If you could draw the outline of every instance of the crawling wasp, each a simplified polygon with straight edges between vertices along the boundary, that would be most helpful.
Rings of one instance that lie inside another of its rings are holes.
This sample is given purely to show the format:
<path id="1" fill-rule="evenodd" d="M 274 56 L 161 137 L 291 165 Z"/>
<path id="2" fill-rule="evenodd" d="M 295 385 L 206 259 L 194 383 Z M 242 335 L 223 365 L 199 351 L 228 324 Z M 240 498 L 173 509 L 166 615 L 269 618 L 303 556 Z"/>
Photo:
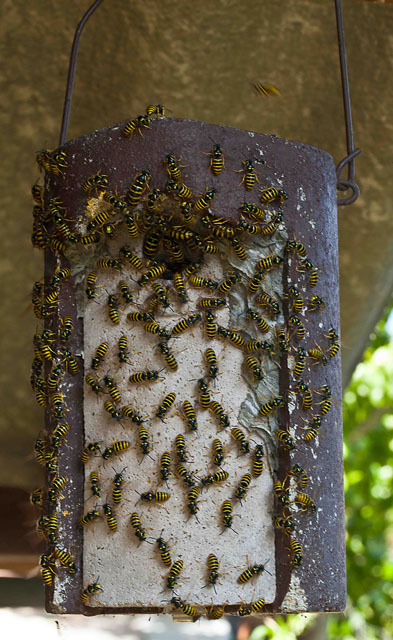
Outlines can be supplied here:
<path id="1" fill-rule="evenodd" d="M 267 402 L 260 407 L 259 411 L 259 415 L 263 416 L 267 416 L 271 414 L 274 410 L 280 407 L 284 407 L 284 400 L 283 396 L 277 396 L 272 399 L 272 400 Z"/>
<path id="2" fill-rule="evenodd" d="M 141 521 L 139 516 L 138 513 L 134 512 L 131 514 L 130 521 L 131 525 L 134 530 L 134 535 L 141 541 L 145 541 L 146 539 L 146 534 L 143 528 L 142 527 Z"/>
<path id="3" fill-rule="evenodd" d="M 240 184 L 244 183 L 246 191 L 251 191 L 255 184 L 255 182 L 259 182 L 254 166 L 254 163 L 252 159 L 242 160 L 243 168 L 239 171 L 243 171 L 243 177 Z"/>
<path id="4" fill-rule="evenodd" d="M 234 439 L 239 443 L 239 446 L 241 453 L 249 453 L 250 449 L 249 448 L 249 443 L 246 439 L 246 437 L 244 433 L 241 429 L 235 427 L 231 429 L 231 434 Z"/>
<path id="5" fill-rule="evenodd" d="M 229 474 L 228 472 L 224 471 L 219 471 L 212 475 L 207 476 L 202 479 L 201 482 L 203 486 L 207 486 L 213 484 L 218 484 L 224 482 L 228 478 Z"/>
<path id="6" fill-rule="evenodd" d="M 132 137 L 135 130 L 137 129 L 141 136 L 144 137 L 141 130 L 144 128 L 150 129 L 149 125 L 150 123 L 150 119 L 148 115 L 140 115 L 127 123 L 123 130 L 123 135 L 126 137 Z"/>
<path id="7" fill-rule="evenodd" d="M 108 185 L 108 176 L 99 172 L 95 175 L 91 176 L 83 183 L 82 188 L 85 192 L 89 193 L 95 186 L 105 190 Z"/>
<path id="8" fill-rule="evenodd" d="M 259 575 L 265 571 L 268 573 L 270 573 L 266 570 L 265 566 L 267 565 L 259 564 L 258 565 L 250 566 L 244 571 L 241 573 L 237 580 L 238 583 L 243 584 L 244 584 L 256 576 Z"/>
<path id="9" fill-rule="evenodd" d="M 194 408 L 190 402 L 186 400 L 183 403 L 183 411 L 187 419 L 187 426 L 190 431 L 196 431 L 198 428 L 196 416 Z"/>
<path id="10" fill-rule="evenodd" d="M 172 565 L 168 574 L 167 579 L 167 588 L 173 590 L 176 584 L 178 577 L 182 571 L 183 569 L 183 561 L 181 560 L 176 560 Z"/>
<path id="11" fill-rule="evenodd" d="M 86 447 L 82 452 L 81 456 L 81 460 L 83 464 L 86 464 L 90 458 L 92 454 L 94 454 L 99 451 L 100 451 L 101 447 L 101 445 L 97 442 L 92 442 L 94 443 L 89 443 Z"/>
<path id="12" fill-rule="evenodd" d="M 234 497 L 240 500 L 245 496 L 250 484 L 251 480 L 251 475 L 252 474 L 248 473 L 242 476 L 238 485 L 235 490 Z"/>
<path id="13" fill-rule="evenodd" d="M 89 584 L 86 588 L 82 590 L 80 597 L 80 602 L 86 606 L 89 606 L 91 596 L 94 600 L 94 594 L 99 592 L 103 592 L 103 588 L 96 582 Z"/>
<path id="14" fill-rule="evenodd" d="M 158 551 L 159 549 L 160 556 L 162 561 L 166 566 L 170 566 L 172 563 L 170 553 L 168 549 L 167 543 L 163 540 L 162 535 L 163 531 L 162 531 L 159 538 L 156 540 Z"/>
<path id="15" fill-rule="evenodd" d="M 156 413 L 156 416 L 162 420 L 165 416 L 168 411 L 172 406 L 176 398 L 176 394 L 175 393 L 171 393 L 166 396 L 165 397 L 161 405 L 158 409 Z"/>

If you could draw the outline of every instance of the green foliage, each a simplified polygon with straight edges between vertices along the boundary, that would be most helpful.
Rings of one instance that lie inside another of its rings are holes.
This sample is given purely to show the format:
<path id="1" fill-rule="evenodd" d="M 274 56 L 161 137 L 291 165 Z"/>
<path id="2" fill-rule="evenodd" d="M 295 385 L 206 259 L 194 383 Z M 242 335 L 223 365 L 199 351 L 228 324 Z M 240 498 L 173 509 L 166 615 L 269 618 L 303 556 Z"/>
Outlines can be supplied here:
<path id="1" fill-rule="evenodd" d="M 393 397 L 393 342 L 386 330 L 386 322 L 393 306 L 390 306 L 370 337 L 370 343 L 364 354 L 363 362 L 357 367 L 343 400 L 345 483 L 346 501 L 348 597 L 348 605 L 345 614 L 332 614 L 328 616 L 327 637 L 336 640 L 353 640 L 360 638 L 367 640 L 387 639 L 393 637 Z M 297 638 L 296 622 L 305 616 L 274 617 L 275 625 L 271 626 L 268 621 L 254 630 L 249 640 L 290 638 Z"/>

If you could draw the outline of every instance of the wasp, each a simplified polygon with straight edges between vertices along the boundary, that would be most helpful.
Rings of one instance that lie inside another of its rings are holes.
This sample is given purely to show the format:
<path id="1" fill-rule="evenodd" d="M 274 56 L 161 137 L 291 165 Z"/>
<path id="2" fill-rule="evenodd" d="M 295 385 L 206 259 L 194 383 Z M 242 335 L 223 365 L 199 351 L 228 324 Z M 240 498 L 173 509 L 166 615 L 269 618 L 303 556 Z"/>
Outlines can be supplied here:
<path id="1" fill-rule="evenodd" d="M 70 429 L 69 424 L 65 423 L 57 426 L 52 433 L 51 444 L 52 448 L 57 448 L 61 444 L 61 440 L 66 436 Z"/>
<path id="2" fill-rule="evenodd" d="M 294 368 L 293 373 L 295 379 L 299 379 L 303 373 L 305 366 L 306 351 L 301 347 L 298 347 L 296 354 L 296 363 Z"/>
<path id="3" fill-rule="evenodd" d="M 120 280 L 118 283 L 119 288 L 122 296 L 125 302 L 128 304 L 134 301 L 134 298 L 130 290 L 128 285 L 124 280 Z"/>
<path id="4" fill-rule="evenodd" d="M 161 455 L 160 462 L 160 475 L 162 480 L 167 481 L 169 476 L 169 469 L 171 462 L 171 457 L 169 452 L 165 452 Z"/>
<path id="5" fill-rule="evenodd" d="M 246 439 L 244 432 L 240 429 L 236 427 L 235 427 L 231 429 L 231 434 L 234 439 L 239 443 L 240 451 L 243 453 L 249 453 L 250 449 L 249 448 L 249 443 Z"/>
<path id="6" fill-rule="evenodd" d="M 145 331 L 150 333 L 159 335 L 160 337 L 165 339 L 168 340 L 172 337 L 170 332 L 165 329 L 162 329 L 159 324 L 153 321 L 149 322 L 144 325 L 144 329 Z"/>
<path id="7" fill-rule="evenodd" d="M 313 312 L 322 310 L 326 307 L 325 303 L 321 297 L 317 295 L 313 295 L 308 302 L 308 311 L 312 311 Z"/>
<path id="8" fill-rule="evenodd" d="M 108 311 L 108 315 L 113 324 L 119 324 L 120 320 L 119 315 L 118 303 L 118 299 L 116 295 L 109 295 L 107 303 Z"/>
<path id="9" fill-rule="evenodd" d="M 86 179 L 82 186 L 83 190 L 88 193 L 95 187 L 99 187 L 105 190 L 108 185 L 108 176 L 99 172 L 95 175 L 93 175 Z"/>
<path id="10" fill-rule="evenodd" d="M 219 439 L 214 439 L 213 444 L 212 442 L 213 452 L 213 463 L 217 466 L 221 466 L 224 460 L 224 451 L 222 443 Z"/>
<path id="11" fill-rule="evenodd" d="M 115 474 L 113 481 L 112 497 L 113 501 L 115 504 L 119 504 L 121 502 L 122 494 L 122 489 L 124 481 L 124 477 L 123 474 L 124 468 L 123 471 L 119 473 Z"/>
<path id="12" fill-rule="evenodd" d="M 291 551 L 293 551 L 294 555 L 292 559 L 291 564 L 296 567 L 301 565 L 303 560 L 303 552 L 300 542 L 295 539 L 291 539 L 290 545 Z"/>
<path id="13" fill-rule="evenodd" d="M 159 376 L 160 371 L 154 370 L 146 370 L 148 371 L 144 371 L 132 374 L 129 378 L 129 381 L 136 384 L 153 381 L 156 381 L 160 379 Z"/>
<path id="14" fill-rule="evenodd" d="M 42 208 L 43 208 L 44 204 L 44 187 L 37 184 L 34 184 L 31 190 L 32 195 L 33 199 L 36 203 L 38 205 Z"/>
<path id="15" fill-rule="evenodd" d="M 121 407 L 121 412 L 124 417 L 131 420 L 133 422 L 138 425 L 141 425 L 144 421 L 143 417 L 135 413 L 132 408 L 126 405 Z"/>
<path id="16" fill-rule="evenodd" d="M 301 394 L 302 402 L 302 408 L 305 412 L 311 409 L 313 398 L 312 393 L 309 387 L 303 380 L 299 380 L 294 389 L 295 393 Z"/>
<path id="17" fill-rule="evenodd" d="M 119 338 L 118 343 L 118 350 L 119 348 L 118 354 L 119 362 L 122 363 L 128 363 L 128 357 L 129 353 L 128 344 L 128 340 L 126 335 L 123 335 Z"/>
<path id="18" fill-rule="evenodd" d="M 216 189 L 212 188 L 207 190 L 206 191 L 205 195 L 200 197 L 194 204 L 194 210 L 197 211 L 201 211 L 204 209 L 208 208 L 211 204 L 216 194 Z"/>
<path id="19" fill-rule="evenodd" d="M 187 460 L 187 456 L 185 448 L 185 440 L 183 435 L 182 434 L 178 434 L 175 439 L 175 444 L 177 456 L 180 462 L 184 462 Z"/>
<path id="20" fill-rule="evenodd" d="M 289 319 L 288 321 L 289 325 L 296 327 L 295 332 L 296 339 L 299 341 L 303 340 L 305 336 L 305 328 L 303 324 L 299 318 L 295 315 L 290 315 Z"/>
<path id="21" fill-rule="evenodd" d="M 101 450 L 101 445 L 97 442 L 92 442 L 94 443 L 89 443 L 86 447 L 82 452 L 81 456 L 81 460 L 83 464 L 86 464 L 92 454 L 97 452 Z"/>
<path id="22" fill-rule="evenodd" d="M 167 581 L 167 588 L 172 590 L 175 586 L 178 578 L 183 569 L 183 560 L 179 560 L 175 562 L 172 565 L 168 574 Z"/>
<path id="23" fill-rule="evenodd" d="M 261 95 L 266 96 L 276 96 L 280 95 L 280 92 L 276 86 L 270 83 L 265 83 L 263 84 L 259 82 L 253 84 L 253 86 L 257 92 Z"/>
<path id="24" fill-rule="evenodd" d="M 162 342 L 157 345 L 163 355 L 168 366 L 172 371 L 176 371 L 178 368 L 178 364 L 175 358 L 175 357 L 170 351 L 167 344 L 164 342 Z"/>
<path id="25" fill-rule="evenodd" d="M 206 155 L 210 155 L 210 164 L 209 166 L 214 176 L 218 176 L 222 170 L 225 166 L 224 162 L 224 155 L 222 150 L 219 144 L 214 144 L 211 152 L 208 153 L 202 152 Z"/>
<path id="26" fill-rule="evenodd" d="M 184 318 L 175 325 L 172 330 L 172 336 L 176 336 L 181 334 L 188 330 L 189 328 L 198 322 L 201 321 L 202 317 L 200 313 L 194 314 L 186 318 Z"/>
<path id="27" fill-rule="evenodd" d="M 188 604 L 176 596 L 173 596 L 171 600 L 171 604 L 172 604 L 177 608 L 181 610 L 184 614 L 190 617 L 199 617 L 199 613 L 198 609 L 194 606 Z"/>
<path id="28" fill-rule="evenodd" d="M 145 455 L 149 454 L 151 450 L 151 446 L 148 440 L 149 438 L 149 434 L 147 430 L 142 426 L 139 429 L 138 433 L 138 437 L 141 449 L 141 454 Z"/>
<path id="29" fill-rule="evenodd" d="M 264 189 L 259 190 L 261 193 L 260 198 L 261 202 L 265 204 L 272 202 L 275 200 L 279 200 L 281 204 L 287 199 L 288 199 L 288 195 L 285 190 L 271 187 L 272 188 Z"/>
<path id="30" fill-rule="evenodd" d="M 89 584 L 86 588 L 82 590 L 80 597 L 80 602 L 86 606 L 89 606 L 90 599 L 92 596 L 94 600 L 94 594 L 99 592 L 103 592 L 103 590 L 101 586 L 96 582 Z"/>
<path id="31" fill-rule="evenodd" d="M 248 473 L 242 476 L 238 485 L 235 490 L 234 497 L 240 500 L 245 496 L 250 484 L 251 480 L 251 475 L 252 474 Z"/>
<path id="32" fill-rule="evenodd" d="M 75 358 L 72 353 L 69 349 L 62 349 L 58 351 L 60 355 L 63 356 L 66 363 L 66 368 L 67 372 L 73 375 L 76 375 L 79 369 L 78 364 Z"/>
<path id="33" fill-rule="evenodd" d="M 248 318 L 254 321 L 258 327 L 263 333 L 267 333 L 269 330 L 269 326 L 263 317 L 262 317 L 255 311 L 251 308 L 248 308 L 245 314 Z"/>
<path id="34" fill-rule="evenodd" d="M 267 416 L 271 413 L 276 409 L 280 407 L 284 407 L 285 405 L 283 396 L 276 396 L 278 397 L 274 397 L 271 401 L 269 401 L 261 406 L 259 410 L 259 415 L 263 416 Z"/>
<path id="35" fill-rule="evenodd" d="M 207 308 L 218 307 L 226 306 L 227 303 L 225 299 L 219 298 L 201 298 L 198 303 L 199 307 L 203 308 Z"/>
<path id="36" fill-rule="evenodd" d="M 252 469 L 252 473 L 254 477 L 259 477 L 262 473 L 264 466 L 263 457 L 264 453 L 262 445 L 257 445 L 254 451 L 253 458 Z"/>
<path id="37" fill-rule="evenodd" d="M 275 494 L 278 500 L 281 504 L 285 506 L 289 505 L 288 490 L 280 480 L 276 480 L 274 483 L 273 488 Z"/>
<path id="38" fill-rule="evenodd" d="M 206 587 L 212 585 L 215 591 L 215 585 L 219 578 L 219 562 L 217 557 L 211 552 L 208 556 L 207 565 L 208 571 L 209 569 L 208 580 Z"/>
<path id="39" fill-rule="evenodd" d="M 307 256 L 306 250 L 303 244 L 295 240 L 287 240 L 285 248 L 285 251 L 288 252 L 293 251 L 297 253 L 299 257 L 306 258 Z"/>
<path id="40" fill-rule="evenodd" d="M 54 564 L 51 561 L 53 557 L 53 553 L 48 556 L 43 554 L 40 559 L 40 564 L 42 568 L 41 570 L 41 574 L 45 585 L 50 586 L 53 582 L 53 575 L 57 575 L 54 568 Z"/>
<path id="41" fill-rule="evenodd" d="M 104 460 L 108 460 L 112 455 L 116 455 L 124 451 L 128 450 L 128 449 L 131 445 L 130 441 L 120 440 L 118 441 L 114 441 L 110 446 L 106 448 L 102 456 Z"/>
<path id="42" fill-rule="evenodd" d="M 195 484 L 194 480 L 191 474 L 189 474 L 187 470 L 183 465 L 179 464 L 176 467 L 176 472 L 179 477 L 181 477 L 185 484 L 190 487 L 193 487 Z"/>
<path id="43" fill-rule="evenodd" d="M 330 359 L 334 358 L 339 352 L 340 348 L 340 344 L 338 342 L 334 342 L 329 348 L 327 351 L 327 357 Z"/>
<path id="44" fill-rule="evenodd" d="M 214 321 L 215 319 L 214 314 L 209 310 L 205 312 L 205 325 L 206 333 L 207 337 L 211 340 L 216 336 L 217 328 L 217 326 Z"/>
<path id="45" fill-rule="evenodd" d="M 273 526 L 276 528 L 282 528 L 289 535 L 296 530 L 296 526 L 292 518 L 292 516 L 288 516 L 285 518 L 281 517 L 275 518 L 273 520 Z"/>
<path id="46" fill-rule="evenodd" d="M 111 376 L 107 375 L 104 378 L 104 382 L 106 386 L 109 390 L 110 395 L 113 401 L 117 403 L 121 403 L 122 402 L 122 398 L 119 390 L 115 381 Z"/>
<path id="47" fill-rule="evenodd" d="M 247 259 L 247 253 L 244 248 L 239 242 L 236 238 L 231 238 L 231 243 L 233 247 L 238 258 L 243 261 Z"/>
<path id="48" fill-rule="evenodd" d="M 259 222 L 263 222 L 266 216 L 266 213 L 256 205 L 251 203 L 243 202 L 240 207 L 240 212 L 245 215 L 251 219 Z"/>
<path id="49" fill-rule="evenodd" d="M 65 568 L 68 573 L 72 574 L 76 573 L 77 569 L 75 562 L 72 556 L 64 548 L 56 547 L 54 551 L 55 556 L 59 561 L 61 565 Z"/>
<path id="50" fill-rule="evenodd" d="M 163 531 L 162 531 L 159 538 L 156 540 L 158 551 L 159 549 L 160 556 L 162 561 L 166 566 L 170 566 L 172 563 L 170 553 L 169 551 L 166 543 L 161 536 L 162 536 Z"/>
<path id="51" fill-rule="evenodd" d="M 321 348 L 317 345 L 317 348 L 312 348 L 308 350 L 307 355 L 314 360 L 324 365 L 327 365 L 328 361 L 327 357 L 326 357 Z"/>
<path id="52" fill-rule="evenodd" d="M 126 246 L 122 246 L 124 247 L 120 248 L 119 252 L 129 264 L 133 267 L 138 271 L 140 271 L 143 269 L 143 265 L 141 259 L 137 256 L 131 253 Z"/>
<path id="53" fill-rule="evenodd" d="M 299 504 L 304 507 L 302 511 L 306 511 L 310 510 L 313 514 L 316 510 L 316 506 L 308 494 L 301 492 L 296 494 L 294 501 L 295 503 Z"/>
<path id="54" fill-rule="evenodd" d="M 326 385 L 322 385 L 317 393 L 323 397 L 323 399 L 321 403 L 321 408 L 320 412 L 321 416 L 323 416 L 327 414 L 330 410 L 332 406 L 332 403 L 330 399 L 332 395 L 331 391 L 330 386 Z"/>
<path id="55" fill-rule="evenodd" d="M 297 287 L 295 286 L 291 286 L 288 291 L 287 297 L 291 296 L 292 298 L 291 304 L 291 308 L 294 314 L 297 314 L 301 312 L 303 308 L 303 298 L 300 293 Z"/>
<path id="56" fill-rule="evenodd" d="M 138 312 L 131 312 L 127 314 L 127 319 L 132 322 L 148 322 L 148 321 L 153 319 L 153 315 L 150 313 L 142 312 L 144 313 Z"/>
<path id="57" fill-rule="evenodd" d="M 149 491 L 145 492 L 140 495 L 140 500 L 144 501 L 145 502 L 150 502 L 155 501 L 153 502 L 161 503 L 166 501 L 170 498 L 170 494 L 165 492 L 157 491 L 153 492 Z"/>
<path id="58" fill-rule="evenodd" d="M 67 316 L 63 319 L 62 325 L 62 329 L 60 332 L 59 337 L 61 342 L 66 342 L 70 338 L 73 328 L 73 321 L 71 317 Z"/>
<path id="59" fill-rule="evenodd" d="M 98 227 L 102 227 L 108 220 L 113 213 L 112 209 L 107 209 L 109 210 L 99 212 L 98 214 L 93 217 L 87 225 L 87 230 L 88 232 L 92 231 Z"/>
<path id="60" fill-rule="evenodd" d="M 153 279 L 157 279 L 158 278 L 164 274 L 166 270 L 166 265 L 164 264 L 160 264 L 162 265 L 157 265 L 153 267 L 144 274 L 141 277 L 137 282 L 139 286 L 143 287 L 144 286 Z"/>
<path id="61" fill-rule="evenodd" d="M 162 420 L 175 401 L 176 395 L 175 393 L 171 393 L 166 396 L 165 397 L 161 405 L 158 409 L 156 413 L 156 416 Z"/>
<path id="62" fill-rule="evenodd" d="M 43 487 L 39 487 L 41 488 L 34 489 L 31 494 L 30 497 L 30 502 L 35 506 L 40 509 L 44 509 L 44 504 L 43 500 L 44 496 L 44 491 Z"/>
<path id="63" fill-rule="evenodd" d="M 99 477 L 98 473 L 94 471 L 90 473 L 90 485 L 92 496 L 97 497 L 101 497 L 101 488 L 99 482 Z"/>
<path id="64" fill-rule="evenodd" d="M 169 154 L 165 156 L 164 162 L 166 166 L 169 177 L 173 182 L 178 183 L 182 183 L 182 179 L 180 167 L 177 163 L 178 162 L 173 154 Z M 180 161 L 182 159 L 179 159 L 179 163 Z"/>
<path id="65" fill-rule="evenodd" d="M 307 433 L 304 438 L 304 441 L 309 442 L 315 438 L 317 437 L 319 428 L 320 428 L 322 421 L 322 416 L 320 415 L 314 415 L 312 421 L 307 422 L 308 426 L 308 430 Z"/>
<path id="66" fill-rule="evenodd" d="M 296 448 L 296 446 L 293 439 L 292 438 L 289 434 L 287 430 L 281 429 L 279 429 L 275 431 L 275 436 L 278 441 L 282 443 L 283 449 L 286 451 L 290 451 Z"/>
<path id="67" fill-rule="evenodd" d="M 244 571 L 241 573 L 237 580 L 238 583 L 243 584 L 244 584 L 256 576 L 259 575 L 265 571 L 269 573 L 265 568 L 266 564 L 265 562 L 265 565 L 261 564 L 250 566 Z"/>
<path id="68" fill-rule="evenodd" d="M 113 404 L 113 403 L 108 400 L 104 402 L 104 407 L 105 409 L 113 419 L 119 422 L 120 422 L 122 418 L 122 414 Z"/>
<path id="69" fill-rule="evenodd" d="M 188 299 L 187 295 L 185 291 L 183 276 L 181 272 L 178 272 L 174 273 L 173 278 L 175 288 L 177 295 L 182 303 L 186 303 Z"/>
<path id="70" fill-rule="evenodd" d="M 206 476 L 206 477 L 201 480 L 201 482 L 203 486 L 207 486 L 213 484 L 218 484 L 224 482 L 228 478 L 229 474 L 228 472 L 224 471 L 219 471 L 214 474 Z"/>
<path id="71" fill-rule="evenodd" d="M 196 431 L 198 428 L 196 416 L 194 408 L 190 402 L 186 400 L 183 403 L 183 410 L 185 417 L 186 415 L 187 422 L 187 426 L 190 431 Z"/>
<path id="72" fill-rule="evenodd" d="M 213 414 L 219 418 L 219 422 L 222 428 L 225 428 L 230 426 L 229 416 L 225 413 L 223 407 L 216 401 L 210 401 L 209 408 L 209 409 Z"/>
<path id="73" fill-rule="evenodd" d="M 231 528 L 236 534 L 237 532 L 232 529 L 232 522 L 233 518 L 232 513 L 232 505 L 230 501 L 231 500 L 225 500 L 221 506 L 220 510 L 222 515 L 222 526 L 226 528 Z"/>
<path id="74" fill-rule="evenodd" d="M 63 395 L 59 393 L 56 393 L 52 394 L 51 399 L 53 407 L 53 416 L 60 419 L 64 418 L 64 414 L 65 408 L 63 402 Z"/>
<path id="75" fill-rule="evenodd" d="M 126 137 L 132 137 L 135 130 L 137 129 L 141 136 L 144 137 L 141 130 L 144 128 L 150 129 L 149 125 L 150 123 L 150 119 L 148 115 L 140 115 L 134 119 L 128 122 L 124 128 L 122 133 Z"/>
<path id="76" fill-rule="evenodd" d="M 146 115 L 149 116 L 157 116 L 164 117 L 165 115 L 165 108 L 163 105 L 159 104 L 157 105 L 148 105 L 146 109 Z"/>
<path id="77" fill-rule="evenodd" d="M 302 273 L 308 273 L 308 281 L 311 288 L 315 287 L 318 281 L 318 271 L 311 262 L 311 261 L 304 257 L 301 261 L 297 270 Z"/>
<path id="78" fill-rule="evenodd" d="M 91 510 L 93 511 L 88 512 L 81 517 L 78 522 L 80 526 L 84 526 L 100 518 L 101 518 L 101 516 L 99 512 L 95 509 Z"/>
<path id="79" fill-rule="evenodd" d="M 141 541 L 145 541 L 146 539 L 146 534 L 143 528 L 142 527 L 141 521 L 139 515 L 135 512 L 134 511 L 131 515 L 130 519 L 131 525 L 134 530 L 134 535 Z"/>
<path id="80" fill-rule="evenodd" d="M 232 272 L 234 273 L 229 274 L 227 278 L 223 281 L 221 283 L 218 288 L 218 293 L 221 294 L 227 294 L 234 285 L 241 280 L 241 274 L 238 272 Z"/>
<path id="81" fill-rule="evenodd" d="M 200 492 L 198 487 L 192 487 L 189 492 L 188 490 L 187 497 L 187 507 L 189 511 L 190 515 L 196 515 L 199 508 L 197 502 L 197 500 L 199 496 L 199 492 Z"/>
<path id="82" fill-rule="evenodd" d="M 90 365 L 93 370 L 97 370 L 100 365 L 102 361 L 105 357 L 108 350 L 109 346 L 108 342 L 103 342 L 96 348 L 94 357 L 91 362 L 91 365 Z"/>
<path id="83" fill-rule="evenodd" d="M 255 301 L 258 305 L 267 307 L 270 314 L 272 315 L 276 315 L 280 313 L 279 305 L 276 299 L 268 294 L 263 292 L 255 297 Z"/>
<path id="84" fill-rule="evenodd" d="M 143 251 L 143 255 L 147 256 L 151 258 L 156 255 L 160 246 L 161 238 L 160 233 L 153 231 L 150 233 L 145 235 L 143 242 L 143 246 L 142 251 Z"/>
<path id="85" fill-rule="evenodd" d="M 148 187 L 149 183 L 151 179 L 151 174 L 147 171 L 143 171 L 138 173 L 133 183 L 127 192 L 126 197 L 128 203 L 131 207 L 135 207 L 139 203 L 145 192 Z"/>
<path id="86" fill-rule="evenodd" d="M 109 504 L 108 505 L 107 503 L 103 505 L 103 511 L 106 516 L 107 522 L 109 529 L 113 532 L 117 531 L 117 522 L 116 515 Z"/>
<path id="87" fill-rule="evenodd" d="M 64 280 L 68 279 L 71 273 L 70 269 L 66 268 L 61 268 L 63 269 L 58 269 L 56 270 L 54 275 L 49 284 L 51 286 L 56 289 L 60 288 L 61 281 Z"/>
<path id="88" fill-rule="evenodd" d="M 214 290 L 218 287 L 219 283 L 215 281 L 208 278 L 197 276 L 193 275 L 195 276 L 191 276 L 189 280 L 190 284 L 193 288 L 206 288 L 210 290 Z"/>
<path id="89" fill-rule="evenodd" d="M 97 297 L 96 289 L 97 275 L 95 271 L 93 271 L 88 274 L 86 281 L 86 287 L 85 292 L 88 299 L 92 299 L 96 297 Z"/>
<path id="90" fill-rule="evenodd" d="M 290 476 L 294 476 L 301 489 L 303 489 L 307 486 L 308 482 L 308 476 L 306 472 L 303 467 L 296 463 L 297 464 L 293 465 L 290 471 L 287 475 Z"/>
<path id="91" fill-rule="evenodd" d="M 212 605 L 208 608 L 205 607 L 205 610 L 207 619 L 212 620 L 220 619 L 224 614 L 225 612 L 225 608 L 223 607 L 218 606 L 214 606 L 212 602 Z"/>
<path id="92" fill-rule="evenodd" d="M 334 344 L 339 341 L 339 335 L 337 331 L 332 327 L 328 330 L 328 334 L 323 334 L 330 340 L 331 344 Z"/>
<path id="93" fill-rule="evenodd" d="M 212 379 L 216 379 L 218 372 L 217 360 L 216 355 L 213 349 L 209 348 L 205 351 L 204 357 L 206 362 L 210 365 L 207 375 Z"/>
<path id="94" fill-rule="evenodd" d="M 259 182 L 254 166 L 254 161 L 251 159 L 241 161 L 244 169 L 240 170 L 244 172 L 244 174 L 240 184 L 244 183 L 246 191 L 251 191 L 255 184 L 255 182 Z"/>
<path id="95" fill-rule="evenodd" d="M 100 239 L 100 237 L 98 233 L 93 232 L 85 235 L 78 235 L 77 240 L 79 242 L 83 245 L 89 245 L 94 243 L 98 243 Z M 68 239 L 70 240 L 69 236 Z"/>

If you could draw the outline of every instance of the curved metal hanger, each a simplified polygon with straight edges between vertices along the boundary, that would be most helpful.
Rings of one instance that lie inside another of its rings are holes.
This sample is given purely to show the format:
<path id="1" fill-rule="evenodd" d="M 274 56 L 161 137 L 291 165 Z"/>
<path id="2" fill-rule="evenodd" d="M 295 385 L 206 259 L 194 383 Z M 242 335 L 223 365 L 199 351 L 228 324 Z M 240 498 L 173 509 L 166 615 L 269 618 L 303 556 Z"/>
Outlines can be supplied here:
<path id="1" fill-rule="evenodd" d="M 347 63 L 342 12 L 341 0 L 335 0 L 336 17 L 343 97 L 346 130 L 347 156 L 336 166 L 337 190 L 341 191 L 352 190 L 352 195 L 344 199 L 338 199 L 337 204 L 341 206 L 352 204 L 358 198 L 360 191 L 358 185 L 354 182 L 355 172 L 355 157 L 361 153 L 361 148 L 354 149 L 353 142 L 353 132 Z M 104 0 L 96 0 L 86 12 L 79 23 L 76 30 L 72 46 L 68 74 L 62 121 L 59 144 L 60 147 L 65 143 L 66 139 L 69 120 L 77 57 L 80 37 L 84 27 L 89 18 Z M 348 176 L 346 180 L 341 178 L 341 173 L 346 165 L 348 165 Z"/>

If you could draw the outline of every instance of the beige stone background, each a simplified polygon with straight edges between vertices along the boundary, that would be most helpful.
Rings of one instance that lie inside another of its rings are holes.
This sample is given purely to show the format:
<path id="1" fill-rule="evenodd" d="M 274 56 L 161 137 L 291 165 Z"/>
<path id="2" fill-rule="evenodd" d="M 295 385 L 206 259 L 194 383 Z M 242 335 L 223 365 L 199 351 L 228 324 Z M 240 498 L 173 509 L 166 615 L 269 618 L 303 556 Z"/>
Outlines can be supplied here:
<path id="1" fill-rule="evenodd" d="M 338 163 L 346 153 L 344 125 L 333 0 L 255 0 L 250 4 L 239 0 L 194 1 L 156 0 L 105 0 L 86 26 L 81 42 L 69 133 L 69 138 L 142 114 L 147 104 L 159 102 L 170 108 L 175 116 L 234 126 L 308 143 L 329 151 Z M 0 340 L 1 368 L 0 486 L 30 489 L 39 483 L 40 470 L 31 458 L 32 443 L 41 427 L 43 416 L 30 391 L 31 340 L 37 324 L 29 305 L 32 282 L 42 276 L 42 256 L 31 247 L 31 186 L 38 177 L 34 154 L 42 147 L 56 148 L 58 141 L 69 54 L 75 27 L 91 0 L 3 0 L 0 24 L 2 63 L 1 69 L 1 204 L 0 299 L 2 303 Z M 393 272 L 393 181 L 391 155 L 393 140 L 393 5 L 343 0 L 344 15 L 356 145 L 364 149 L 357 161 L 357 179 L 362 193 L 357 203 L 339 210 L 343 360 L 344 379 L 346 383 L 365 346 L 369 333 L 391 295 Z M 257 80 L 274 82 L 282 92 L 279 98 L 263 98 L 254 94 L 250 83 Z"/>

